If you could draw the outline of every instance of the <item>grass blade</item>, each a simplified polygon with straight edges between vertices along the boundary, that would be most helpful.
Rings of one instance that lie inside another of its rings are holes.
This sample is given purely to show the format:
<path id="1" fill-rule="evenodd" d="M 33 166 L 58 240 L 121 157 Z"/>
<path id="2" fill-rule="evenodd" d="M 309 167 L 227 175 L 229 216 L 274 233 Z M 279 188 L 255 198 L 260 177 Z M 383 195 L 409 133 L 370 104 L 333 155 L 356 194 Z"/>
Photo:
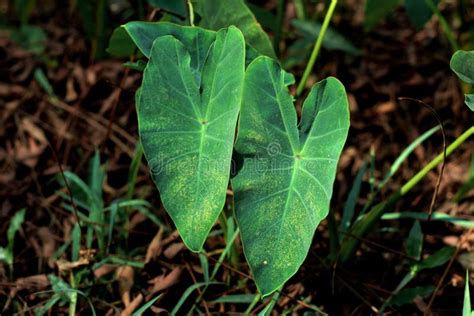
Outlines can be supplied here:
<path id="1" fill-rule="evenodd" d="M 357 174 L 349 194 L 344 207 L 343 214 L 340 225 L 340 231 L 345 232 L 350 227 L 354 213 L 356 205 L 360 192 L 362 181 L 364 176 L 366 172 L 368 163 L 365 161 L 359 170 Z"/>
<path id="2" fill-rule="evenodd" d="M 110 213 L 108 229 L 108 238 L 106 250 L 106 253 L 109 253 L 110 246 L 112 241 L 112 237 L 113 231 L 114 226 L 118 211 L 119 207 L 118 209 L 117 203 L 112 203 L 111 207 L 110 208 Z"/>
<path id="3" fill-rule="evenodd" d="M 258 313 L 258 316 L 267 316 L 271 315 L 274 307 L 279 298 L 280 294 L 280 291 L 276 291 L 269 302 L 262 311 Z"/>
<path id="4" fill-rule="evenodd" d="M 253 302 L 258 296 L 258 294 L 236 294 L 232 295 L 227 295 L 220 297 L 217 299 L 210 302 L 211 303 L 223 303 L 244 304 L 249 304 Z"/>
<path id="5" fill-rule="evenodd" d="M 442 126 L 438 125 L 430 129 L 425 132 L 417 138 L 406 148 L 402 152 L 396 159 L 382 181 L 379 183 L 378 188 L 379 190 L 383 188 L 390 179 L 397 171 L 410 154 L 422 143 L 439 130 Z"/>
<path id="6" fill-rule="evenodd" d="M 137 310 L 131 315 L 133 316 L 140 316 L 149 308 L 161 297 L 162 297 L 163 293 L 160 294 L 143 305 Z"/>
<path id="7" fill-rule="evenodd" d="M 10 268 L 10 273 L 14 272 L 13 271 L 13 256 L 15 236 L 18 231 L 23 223 L 25 219 L 26 208 L 24 208 L 19 211 L 15 213 L 9 225 L 7 232 L 7 249 L 3 253 L 1 257 L 4 257 L 4 260 L 9 264 Z"/>
<path id="8" fill-rule="evenodd" d="M 472 311 L 471 304 L 470 294 L 469 283 L 469 272 L 467 269 L 466 274 L 465 285 L 464 298 L 463 307 L 463 311 L 462 315 L 465 316 L 471 316 Z"/>
<path id="9" fill-rule="evenodd" d="M 81 238 L 81 231 L 80 227 L 78 223 L 77 222 L 74 226 L 72 233 L 72 251 L 71 258 L 72 262 L 78 261 L 80 256 Z"/>
<path id="10" fill-rule="evenodd" d="M 431 217 L 431 221 L 443 221 L 455 225 L 462 227 L 470 228 L 474 228 L 474 221 L 460 218 L 443 213 L 438 212 L 434 212 Z M 383 215 L 381 219 L 384 220 L 413 219 L 418 220 L 428 220 L 429 214 L 421 212 L 402 212 L 398 213 L 388 213 Z"/>
<path id="11" fill-rule="evenodd" d="M 204 281 L 207 283 L 209 283 L 210 279 L 209 278 L 209 263 L 207 258 L 204 254 L 200 253 L 199 252 L 199 257 L 201 265 L 203 271 Z"/>
<path id="12" fill-rule="evenodd" d="M 234 233 L 234 234 L 230 240 L 228 241 L 226 246 L 224 250 L 221 254 L 212 272 L 210 279 L 213 280 L 216 275 L 226 256 L 229 252 L 232 247 L 234 242 L 240 231 L 239 232 L 239 228 L 237 228 Z"/>
<path id="13" fill-rule="evenodd" d="M 181 297 L 178 302 L 173 309 L 170 314 L 173 315 L 177 315 L 182 306 L 193 291 L 201 287 L 216 284 L 223 284 L 220 282 L 211 282 L 207 283 L 205 282 L 201 282 L 199 283 L 193 284 L 192 286 L 188 287 Z"/>

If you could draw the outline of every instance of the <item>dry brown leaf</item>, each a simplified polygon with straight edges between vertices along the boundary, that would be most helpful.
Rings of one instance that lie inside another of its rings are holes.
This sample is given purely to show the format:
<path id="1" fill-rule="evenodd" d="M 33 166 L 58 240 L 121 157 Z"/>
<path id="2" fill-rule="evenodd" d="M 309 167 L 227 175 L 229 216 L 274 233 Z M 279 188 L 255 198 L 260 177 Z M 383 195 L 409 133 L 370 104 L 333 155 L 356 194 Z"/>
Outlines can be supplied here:
<path id="1" fill-rule="evenodd" d="M 47 141 L 44 133 L 42 129 L 35 125 L 31 119 L 27 117 L 26 117 L 21 120 L 20 127 L 23 130 L 29 133 L 32 137 L 38 141 L 43 144 L 47 144 Z"/>
<path id="2" fill-rule="evenodd" d="M 48 287 L 50 284 L 48 277 L 46 274 L 41 274 L 39 275 L 35 275 L 17 279 L 15 282 L 15 287 L 12 288 L 10 292 L 10 297 L 12 297 L 16 296 L 17 292 L 26 289 L 30 290 L 30 292 L 39 291 L 37 290 L 42 290 Z"/>
<path id="3" fill-rule="evenodd" d="M 0 83 L 0 96 L 5 97 L 5 96 L 9 97 L 14 96 L 20 96 L 24 93 L 25 89 L 23 86 L 14 84 L 10 84 Z"/>
<path id="4" fill-rule="evenodd" d="M 380 103 L 375 107 L 375 113 L 379 115 L 385 114 L 393 112 L 396 108 L 396 104 L 394 102 L 390 101 L 386 102 Z"/>
<path id="5" fill-rule="evenodd" d="M 358 112 L 359 108 L 359 106 L 356 98 L 353 94 L 349 93 L 348 94 L 348 98 L 350 111 L 351 113 L 355 113 Z"/>
<path id="6" fill-rule="evenodd" d="M 128 316 L 132 315 L 133 311 L 140 305 L 143 300 L 143 296 L 140 292 L 121 313 L 120 315 L 123 316 Z"/>
<path id="7" fill-rule="evenodd" d="M 5 184 L 7 184 L 14 180 L 16 175 L 14 163 L 9 158 L 4 164 L 0 166 L 0 183 Z M 7 156 L 8 154 L 2 149 L 0 149 L 0 160 L 4 160 Z"/>
<path id="8" fill-rule="evenodd" d="M 166 238 L 163 240 L 162 245 L 163 247 L 169 244 L 175 240 L 179 237 L 179 234 L 177 230 L 176 230 Z"/>
<path id="9" fill-rule="evenodd" d="M 165 309 L 160 307 L 155 306 L 151 306 L 150 309 L 155 315 L 157 315 L 163 313 L 169 314 L 168 310 Z"/>
<path id="10" fill-rule="evenodd" d="M 473 272 L 474 268 L 474 251 L 469 251 L 463 253 L 458 256 L 457 260 L 463 267 L 463 268 Z"/>
<path id="11" fill-rule="evenodd" d="M 7 102 L 3 105 L 2 106 L 2 113 L 1 122 L 0 123 L 3 123 L 5 121 L 16 111 L 20 104 L 20 100 L 16 99 L 13 100 L 8 102 Z"/>
<path id="12" fill-rule="evenodd" d="M 52 267 L 54 263 L 50 260 L 53 256 L 54 253 L 56 249 L 56 241 L 55 237 L 52 233 L 48 227 L 42 226 L 44 227 L 39 228 L 38 231 L 38 236 L 41 241 L 42 245 L 41 250 L 42 250 L 40 255 L 44 258 L 48 258 L 48 264 L 51 268 Z"/>
<path id="13" fill-rule="evenodd" d="M 50 284 L 48 277 L 46 274 L 42 274 L 38 275 L 35 275 L 17 279 L 15 282 L 15 286 L 16 290 L 30 289 L 31 290 L 40 290 L 45 288 L 49 286 Z"/>
<path id="14" fill-rule="evenodd" d="M 443 237 L 443 243 L 448 246 L 456 247 L 459 241 L 459 238 L 460 237 L 451 235 L 452 236 L 447 236 Z"/>
<path id="15" fill-rule="evenodd" d="M 66 84 L 66 91 L 65 102 L 72 102 L 78 99 L 78 93 L 75 91 L 74 80 L 71 76 L 67 81 Z"/>
<path id="16" fill-rule="evenodd" d="M 50 268 L 54 268 L 54 262 L 53 255 L 56 249 L 56 241 L 55 237 L 51 232 L 48 227 L 42 226 L 38 230 L 35 234 L 28 234 L 28 240 L 35 250 L 37 256 L 42 259 L 46 259 Z"/>
<path id="17" fill-rule="evenodd" d="M 163 290 L 168 288 L 177 283 L 181 274 L 183 269 L 180 267 L 176 267 L 167 275 L 166 276 L 162 275 L 155 278 L 149 281 L 149 283 L 154 285 L 150 291 L 150 293 L 147 297 L 147 300 L 156 293 Z"/>
<path id="18" fill-rule="evenodd" d="M 64 119 L 62 119 L 54 109 L 55 108 L 48 108 L 45 112 L 47 116 L 48 122 L 52 123 L 55 133 L 60 136 L 65 139 L 72 139 L 72 135 L 70 133 L 67 129 L 68 125 L 66 123 Z"/>
<path id="19" fill-rule="evenodd" d="M 287 293 L 288 294 L 283 297 L 282 297 L 278 303 L 279 307 L 284 307 L 288 305 L 291 301 L 293 298 L 293 300 L 304 292 L 304 286 L 300 283 L 295 283 L 297 284 L 293 284 L 289 285 L 286 289 Z"/>
<path id="20" fill-rule="evenodd" d="M 185 247 L 183 243 L 179 242 L 180 243 L 174 243 L 172 244 L 164 250 L 164 254 L 166 258 L 171 259 L 173 258 Z"/>
<path id="21" fill-rule="evenodd" d="M 118 102 L 118 99 L 120 95 L 121 91 L 121 90 L 117 88 L 102 102 L 102 104 L 101 108 L 99 112 L 100 114 L 104 114 L 105 113 L 113 107 L 114 103 Z"/>
<path id="22" fill-rule="evenodd" d="M 118 266 L 113 264 L 105 264 L 94 270 L 94 275 L 96 278 L 100 278 L 105 275 L 110 273 L 116 270 Z"/>
<path id="23" fill-rule="evenodd" d="M 30 293 L 43 290 L 49 286 L 50 284 L 47 274 L 40 274 L 22 278 L 18 278 L 15 282 L 15 286 L 10 290 L 9 296 L 3 308 L 3 312 L 7 310 L 13 298 L 16 297 L 17 293 L 22 290 L 27 289 L 31 292 Z"/>
<path id="24" fill-rule="evenodd" d="M 460 287 L 465 285 L 465 277 L 466 276 L 462 275 L 456 273 L 452 273 L 454 274 L 451 276 L 450 284 L 454 287 Z"/>
<path id="25" fill-rule="evenodd" d="M 35 167 L 38 161 L 38 157 L 42 154 L 47 145 L 43 144 L 38 144 L 33 137 L 28 137 L 28 144 L 23 143 L 18 139 L 14 141 L 14 145 L 13 156 L 15 160 L 20 162 L 31 168 Z"/>
<path id="26" fill-rule="evenodd" d="M 117 279 L 119 283 L 119 290 L 122 300 L 122 301 L 127 308 L 130 304 L 130 292 L 133 286 L 134 282 L 134 271 L 133 267 L 129 266 L 119 266 L 116 272 Z"/>
<path id="27" fill-rule="evenodd" d="M 85 257 L 82 257 L 78 260 L 73 262 L 70 262 L 66 260 L 60 259 L 56 261 L 56 264 L 60 272 L 65 271 L 71 270 L 80 266 L 88 265 L 90 262 L 89 258 Z"/>
<path id="28" fill-rule="evenodd" d="M 128 224 L 125 228 L 125 229 L 129 231 L 134 229 L 137 225 L 143 222 L 147 219 L 146 216 L 139 212 L 138 212 L 134 214 Z"/>
<path id="29" fill-rule="evenodd" d="M 163 229 L 159 228 L 159 229 L 157 233 L 149 245 L 147 249 L 146 257 L 145 260 L 145 264 L 149 263 L 151 260 L 157 257 L 161 254 L 163 246 L 162 245 Z"/>

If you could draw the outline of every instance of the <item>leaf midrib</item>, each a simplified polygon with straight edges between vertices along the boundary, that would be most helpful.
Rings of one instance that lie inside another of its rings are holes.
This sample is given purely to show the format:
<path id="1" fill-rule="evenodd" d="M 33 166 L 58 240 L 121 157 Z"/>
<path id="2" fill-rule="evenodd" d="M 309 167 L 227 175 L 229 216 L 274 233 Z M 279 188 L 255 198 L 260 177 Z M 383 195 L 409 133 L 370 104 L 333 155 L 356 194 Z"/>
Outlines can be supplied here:
<path id="1" fill-rule="evenodd" d="M 270 79 L 271 77 L 273 92 L 274 90 L 275 99 L 278 103 L 278 107 L 280 114 L 282 118 L 283 124 L 285 128 L 292 151 L 293 155 L 295 155 L 298 147 L 299 147 L 299 144 L 293 144 L 294 139 L 293 141 L 290 137 L 290 127 L 286 124 L 288 124 L 286 118 L 283 114 L 282 109 L 282 105 L 283 103 L 280 97 L 280 93 L 277 93 L 276 86 L 276 82 L 275 82 L 268 62 L 265 63 Z M 284 79 L 280 73 L 280 81 Z"/>
<path id="2" fill-rule="evenodd" d="M 206 108 L 205 114 L 200 123 L 201 123 L 198 161 L 196 183 L 196 190 L 198 194 L 201 187 L 201 174 L 202 172 L 201 167 L 201 163 L 203 155 L 203 148 L 206 136 L 207 127 L 209 124 L 208 119 L 208 115 L 212 108 L 213 103 L 212 99 L 215 87 L 216 75 L 218 73 L 221 66 L 221 61 L 222 57 L 227 41 L 229 31 L 225 35 L 219 55 L 216 64 L 215 71 L 213 74 L 211 85 L 211 90 L 209 94 L 209 102 Z M 215 44 L 217 41 L 217 35 L 212 48 L 214 54 L 215 48 Z M 207 65 L 207 61 L 204 61 L 202 72 L 204 72 L 204 69 Z M 198 199 L 195 199 L 194 209 L 197 209 L 196 205 L 198 205 Z M 192 223 L 195 228 L 195 221 L 196 217 L 193 217 Z M 201 79 L 200 86 L 203 84 Z M 199 112 L 202 116 L 200 109 Z M 202 101 L 202 98 L 199 99 Z M 207 56 L 210 57 L 210 55 Z"/>

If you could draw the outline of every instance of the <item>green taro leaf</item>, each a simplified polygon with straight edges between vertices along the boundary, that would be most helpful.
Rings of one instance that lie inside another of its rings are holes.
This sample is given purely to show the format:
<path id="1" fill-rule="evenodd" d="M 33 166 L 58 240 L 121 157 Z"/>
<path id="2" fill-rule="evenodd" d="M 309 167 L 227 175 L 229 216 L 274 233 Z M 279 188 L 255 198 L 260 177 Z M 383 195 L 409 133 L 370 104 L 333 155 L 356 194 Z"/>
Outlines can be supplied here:
<path id="1" fill-rule="evenodd" d="M 247 6 L 243 0 L 193 0 L 194 7 L 197 13 L 201 16 L 202 20 L 200 21 L 199 26 L 207 29 L 216 30 L 233 25 L 237 26 L 241 30 L 245 37 L 247 43 L 254 48 L 260 53 L 269 57 L 276 58 L 271 42 L 268 36 L 257 21 L 251 10 Z"/>
<path id="2" fill-rule="evenodd" d="M 186 1 L 184 0 L 148 0 L 148 3 L 154 7 L 156 7 L 179 15 L 183 17 L 185 17 L 187 13 L 186 6 Z"/>
<path id="3" fill-rule="evenodd" d="M 468 106 L 471 111 L 474 111 L 474 94 L 466 94 L 465 97 L 465 102 L 467 106 Z"/>
<path id="4" fill-rule="evenodd" d="M 197 27 L 183 26 L 166 22 L 147 22 L 133 21 L 121 26 L 114 31 L 109 43 L 108 52 L 112 55 L 118 57 L 126 57 L 132 55 L 137 48 L 145 57 L 149 58 L 154 40 L 161 36 L 171 35 L 180 41 L 189 51 L 191 56 L 196 56 L 195 60 L 191 60 L 192 63 L 198 64 L 200 69 L 207 55 L 207 50 L 216 37 L 216 32 Z M 247 45 L 245 57 L 246 59 L 246 65 L 260 55 L 254 48 Z"/>
<path id="5" fill-rule="evenodd" d="M 136 50 L 136 46 L 134 42 L 128 33 L 124 25 L 116 28 L 113 32 L 109 40 L 109 43 L 106 52 L 111 55 L 117 57 L 127 57 L 134 54 Z"/>
<path id="6" fill-rule="evenodd" d="M 112 54 L 119 57 L 129 56 L 134 50 L 136 46 L 145 57 L 150 58 L 152 46 L 155 40 L 159 37 L 170 35 L 174 37 L 181 42 L 187 49 L 191 55 L 197 58 L 191 60 L 192 63 L 202 65 L 207 55 L 207 51 L 216 37 L 216 32 L 210 31 L 200 28 L 195 27 L 183 26 L 167 22 L 148 22 L 132 21 L 115 30 L 110 41 L 108 51 Z"/>
<path id="7" fill-rule="evenodd" d="M 474 84 L 474 51 L 466 51 L 460 50 L 455 52 L 451 60 L 450 64 L 451 68 L 461 80 L 469 84 Z M 474 94 L 465 94 L 465 102 L 471 111 L 474 111 Z"/>
<path id="8" fill-rule="evenodd" d="M 173 36 L 163 36 L 156 39 L 151 50 L 149 62 L 145 70 L 137 107 L 140 137 L 147 160 L 165 208 L 172 218 L 186 245 L 193 251 L 199 251 L 224 205 L 229 178 L 230 166 L 236 122 L 242 95 L 245 45 L 243 35 L 236 27 L 230 27 L 216 33 L 215 41 L 195 40 L 199 47 L 190 46 Z"/>
<path id="9" fill-rule="evenodd" d="M 330 77 L 315 85 L 304 103 L 301 122 L 297 127 L 297 115 L 293 105 L 293 99 L 288 90 L 287 86 L 294 83 L 293 76 L 283 71 L 275 60 L 262 56 L 254 60 L 246 71 L 238 134 L 235 149 L 243 158 L 243 165 L 240 171 L 232 180 L 235 202 L 236 216 L 241 232 L 245 255 L 254 275 L 258 289 L 264 295 L 269 295 L 285 283 L 298 269 L 307 255 L 316 227 L 327 215 L 338 160 L 347 136 L 349 125 L 348 102 L 344 87 L 337 79 Z"/>
<path id="10" fill-rule="evenodd" d="M 456 73 L 459 78 L 465 82 L 470 84 L 474 84 L 474 51 L 465 51 L 459 50 L 453 55 L 450 64 L 452 70 Z"/>

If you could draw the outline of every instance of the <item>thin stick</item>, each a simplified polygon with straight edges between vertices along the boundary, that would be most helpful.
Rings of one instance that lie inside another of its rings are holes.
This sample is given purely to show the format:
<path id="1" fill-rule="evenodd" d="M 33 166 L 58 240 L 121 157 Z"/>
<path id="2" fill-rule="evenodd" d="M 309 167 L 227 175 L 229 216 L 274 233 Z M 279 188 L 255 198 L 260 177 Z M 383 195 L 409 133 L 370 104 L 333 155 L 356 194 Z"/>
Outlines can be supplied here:
<path id="1" fill-rule="evenodd" d="M 472 126 L 455 139 L 457 140 L 447 147 L 446 152 L 441 153 L 432 160 L 421 170 L 410 179 L 407 183 L 403 185 L 401 189 L 395 193 L 385 201 L 383 201 L 373 207 L 365 216 L 370 216 L 371 224 L 360 226 L 362 225 L 353 226 L 352 232 L 359 237 L 367 234 L 372 228 L 380 217 L 397 202 L 400 198 L 408 193 L 414 187 L 433 169 L 437 166 L 468 139 L 474 135 L 474 126 Z M 341 245 L 339 257 L 342 262 L 344 262 L 348 260 L 354 252 L 358 243 L 358 239 L 350 238 Z"/>
<path id="2" fill-rule="evenodd" d="M 420 100 L 408 97 L 400 97 L 399 100 L 401 101 L 406 100 L 418 103 L 422 105 L 431 111 L 433 115 L 436 119 L 441 127 L 442 136 L 443 140 L 443 160 L 441 165 L 441 169 L 435 186 L 435 190 L 433 194 L 429 208 L 428 222 L 430 222 L 438 193 L 442 178 L 444 173 L 446 162 L 446 155 L 447 147 L 446 136 L 444 126 L 441 119 L 434 108 L 424 102 Z"/>
<path id="3" fill-rule="evenodd" d="M 456 149 L 461 145 L 470 137 L 474 134 L 474 126 L 472 126 L 458 137 L 451 145 L 446 148 L 446 151 L 440 154 L 436 157 L 421 170 L 414 176 L 401 188 L 400 192 L 402 196 L 406 194 L 433 169 L 438 165 L 448 156 Z"/>
<path id="4" fill-rule="evenodd" d="M 49 147 L 53 154 L 53 156 L 56 161 L 62 178 L 65 184 L 66 189 L 73 209 L 76 220 L 81 231 L 82 231 L 82 229 L 81 220 L 79 216 L 79 212 L 73 197 L 72 191 L 68 181 L 67 180 L 64 174 L 64 171 L 61 164 L 55 149 L 53 147 L 50 143 L 51 142 L 47 141 Z"/>

